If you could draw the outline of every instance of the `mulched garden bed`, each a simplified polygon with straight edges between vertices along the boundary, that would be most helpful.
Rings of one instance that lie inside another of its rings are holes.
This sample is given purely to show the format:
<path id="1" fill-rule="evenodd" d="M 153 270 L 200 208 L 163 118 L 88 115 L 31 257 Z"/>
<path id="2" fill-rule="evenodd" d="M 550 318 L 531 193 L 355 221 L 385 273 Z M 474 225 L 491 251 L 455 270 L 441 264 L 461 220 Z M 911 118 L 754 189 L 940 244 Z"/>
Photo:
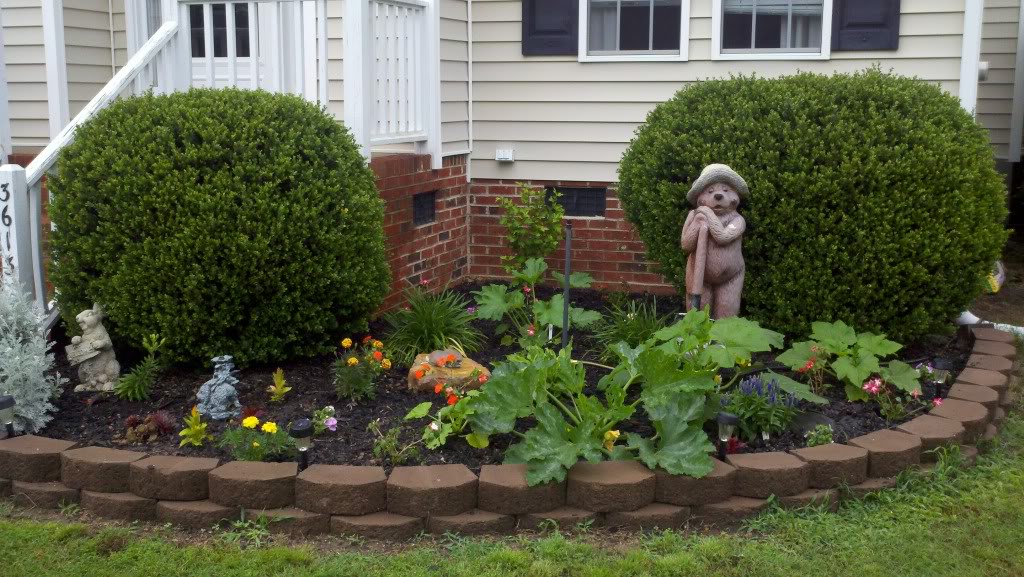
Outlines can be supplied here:
<path id="1" fill-rule="evenodd" d="M 399 426 L 402 443 L 419 440 L 424 422 L 403 423 L 403 418 L 416 404 L 433 400 L 438 408 L 443 399 L 433 394 L 410 392 L 405 385 L 408 368 L 397 364 L 380 378 L 376 399 L 355 403 L 337 400 L 332 380 L 333 354 L 274 365 L 248 367 L 237 373 L 239 398 L 245 407 L 263 411 L 262 417 L 283 424 L 311 415 L 313 411 L 327 405 L 335 406 L 338 429 L 317 438 L 311 459 L 312 463 L 378 465 L 391 469 L 391 463 L 372 454 L 376 435 L 367 429 L 371 421 L 378 420 L 383 431 Z M 193 407 L 199 387 L 212 377 L 212 368 L 174 367 L 163 372 L 146 402 L 122 401 L 115 396 L 72 392 L 77 382 L 77 371 L 68 367 L 63 348 L 69 340 L 58 327 L 52 336 L 57 342 L 57 370 L 70 378 L 56 404 L 58 411 L 54 419 L 39 435 L 78 441 L 87 445 L 135 449 L 152 454 L 218 457 L 226 461 L 231 455 L 212 442 L 201 448 L 179 448 L 177 432 L 181 427 L 181 420 Z M 834 438 L 838 442 L 899 424 L 883 419 L 874 403 L 853 403 L 846 401 L 841 387 L 835 386 L 827 394 L 831 402 L 824 406 L 801 404 L 801 408 L 820 413 L 834 422 Z M 476 472 L 482 465 L 502 462 L 504 450 L 513 442 L 512 436 L 494 437 L 488 449 L 474 449 L 457 438 L 438 451 L 421 450 L 412 464 L 463 463 Z M 956 360 L 958 373 L 969 355 L 969 342 L 950 336 L 935 336 L 907 346 L 900 353 L 901 359 L 918 363 L 941 354 Z M 141 418 L 156 411 L 165 411 L 174 421 L 175 431 L 145 445 L 126 445 L 123 441 L 126 420 L 133 416 Z M 518 349 L 514 346 L 502 346 L 494 333 L 494 322 L 476 321 L 489 343 L 471 358 L 489 367 Z M 806 446 L 802 434 L 789 432 L 765 442 L 745 447 L 740 452 L 780 451 Z M 265 388 L 272 383 L 271 373 L 280 366 L 292 390 L 281 404 L 270 404 Z M 570 299 L 574 305 L 604 312 L 607 307 L 609 295 L 589 290 L 576 290 Z M 574 337 L 575 358 L 598 361 L 597 343 L 585 333 L 577 332 Z M 641 411 L 622 426 L 622 430 L 651 434 L 651 426 Z M 659 312 L 679 312 L 683 302 L 677 297 L 657 297 Z M 594 367 L 587 367 L 587 388 L 594 388 L 605 371 Z M 123 367 L 131 367 L 138 357 L 134 351 L 118 352 Z M 371 334 L 386 341 L 384 322 L 371 323 Z M 465 294 L 478 289 L 481 284 L 464 284 L 454 289 Z M 761 355 L 754 359 L 778 369 L 771 355 Z M 555 291 L 538 286 L 538 297 L 547 298 Z M 215 436 L 225 428 L 223 424 L 211 423 L 209 429 Z M 925 387 L 924 396 L 931 399 L 932 391 Z M 909 420 L 924 410 L 904 419 Z"/>

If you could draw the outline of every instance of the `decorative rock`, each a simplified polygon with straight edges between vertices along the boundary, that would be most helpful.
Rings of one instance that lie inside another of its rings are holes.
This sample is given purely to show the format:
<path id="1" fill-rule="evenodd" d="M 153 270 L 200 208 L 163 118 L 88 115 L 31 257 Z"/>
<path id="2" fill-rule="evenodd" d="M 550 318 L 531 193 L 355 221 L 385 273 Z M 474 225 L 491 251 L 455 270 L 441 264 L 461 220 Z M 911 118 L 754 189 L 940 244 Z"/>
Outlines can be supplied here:
<path id="1" fill-rule="evenodd" d="M 849 440 L 849 444 L 866 449 L 869 454 L 869 476 L 875 478 L 893 477 L 903 470 L 911 466 L 920 464 L 922 443 L 919 436 L 891 430 L 881 430 Z"/>
<path id="2" fill-rule="evenodd" d="M 582 524 L 600 524 L 601 518 L 597 513 L 573 507 L 561 507 L 554 510 L 541 513 L 530 513 L 519 517 L 519 527 L 528 530 L 539 530 L 549 523 L 553 523 L 561 530 L 571 530 Z"/>
<path id="3" fill-rule="evenodd" d="M 984 386 L 994 389 L 1001 394 L 1005 393 L 1008 389 L 1009 383 L 1009 378 L 1004 374 L 998 372 L 973 368 L 966 368 L 956 378 L 956 383 L 963 383 L 971 385 Z"/>
<path id="4" fill-rule="evenodd" d="M 294 491 L 297 463 L 270 463 L 234 461 L 215 469 L 209 473 L 209 492 L 210 500 L 220 505 L 250 509 L 274 509 L 287 507 L 294 504 Z"/>
<path id="5" fill-rule="evenodd" d="M 790 451 L 793 455 L 809 464 L 810 468 L 809 486 L 818 489 L 828 489 L 844 484 L 858 484 L 867 479 L 868 467 L 868 452 L 863 448 L 835 443 L 804 448 Z"/>
<path id="6" fill-rule="evenodd" d="M 0 498 L 6 498 L 11 496 L 12 481 L 8 479 L 0 479 Z"/>
<path id="7" fill-rule="evenodd" d="M 207 499 L 209 494 L 208 485 L 208 473 L 218 467 L 219 460 L 214 458 L 179 457 L 173 456 L 152 456 L 131 463 L 129 470 L 129 482 L 130 490 L 137 495 L 151 499 L 175 501 L 195 501 Z"/>
<path id="8" fill-rule="evenodd" d="M 1015 359 L 1017 355 L 1016 347 L 1012 343 L 999 342 L 980 340 L 976 340 L 973 346 L 972 354 L 979 354 L 1003 357 L 1011 360 Z"/>
<path id="9" fill-rule="evenodd" d="M 65 451 L 62 455 L 62 468 L 61 477 L 63 484 L 71 488 L 107 493 L 121 493 L 129 491 L 129 470 L 130 464 L 146 457 L 144 453 L 99 447 L 86 447 Z"/>
<path id="10" fill-rule="evenodd" d="M 935 450 L 942 446 L 960 445 L 963 441 L 965 434 L 965 429 L 959 422 L 931 415 L 922 415 L 897 427 L 898 431 L 917 436 L 921 439 L 922 445 L 921 462 L 934 462 L 936 458 Z"/>
<path id="11" fill-rule="evenodd" d="M 706 477 L 696 478 L 683 475 L 672 475 L 661 469 L 656 470 L 656 484 L 655 501 L 665 503 L 681 506 L 698 506 L 725 500 L 732 496 L 736 473 L 734 467 L 716 459 L 713 459 L 714 468 Z"/>
<path id="12" fill-rule="evenodd" d="M 446 465 L 395 467 L 387 482 L 387 503 L 389 512 L 414 517 L 440 515 L 449 516 L 462 514 L 476 507 L 478 479 L 465 465 Z"/>
<path id="13" fill-rule="evenodd" d="M 386 506 L 386 489 L 387 477 L 382 467 L 331 465 L 313 465 L 298 475 L 295 484 L 295 502 L 297 507 L 309 511 L 331 515 L 342 515 L 357 516 L 384 510 Z"/>
<path id="14" fill-rule="evenodd" d="M 999 393 L 993 389 L 986 387 L 956 383 L 952 386 L 946 396 L 950 398 L 979 403 L 985 406 L 989 412 L 990 416 L 994 416 L 994 412 L 998 405 L 999 397 Z"/>
<path id="15" fill-rule="evenodd" d="M 417 355 L 412 366 L 408 372 L 408 389 L 423 392 L 433 392 L 436 384 L 440 382 L 460 390 L 478 389 L 490 376 L 490 372 L 487 368 L 468 357 L 464 358 L 456 351 L 447 350 Z M 434 359 L 447 357 L 448 353 L 457 356 L 456 366 L 438 367 Z M 417 371 L 422 371 L 422 377 L 417 378 Z M 424 370 L 423 364 L 430 368 Z"/>
<path id="16" fill-rule="evenodd" d="M 7 439 L 0 440 L 0 470 L 5 478 L 16 481 L 33 482 L 59 481 L 61 477 L 61 453 L 76 446 L 75 442 L 53 439 L 31 435 L 24 435 Z"/>
<path id="17" fill-rule="evenodd" d="M 837 510 L 839 501 L 837 490 L 829 489 L 810 489 L 796 495 L 780 498 L 779 503 L 781 507 L 789 509 L 797 509 L 807 507 L 823 507 L 827 510 L 833 512 Z"/>
<path id="18" fill-rule="evenodd" d="M 317 513 L 313 513 L 296 508 L 282 508 L 259 511 L 258 516 L 263 517 L 269 520 L 268 528 L 271 532 L 285 534 L 295 537 L 306 537 L 330 533 L 330 516 Z"/>
<path id="19" fill-rule="evenodd" d="M 564 505 L 566 500 L 566 482 L 542 484 L 530 488 L 526 479 L 526 465 L 518 464 L 509 465 L 485 465 L 481 467 L 478 494 L 478 507 L 483 510 L 510 515 L 519 515 L 556 509 Z"/>
<path id="20" fill-rule="evenodd" d="M 242 406 L 238 398 L 235 386 L 240 382 L 231 374 L 234 373 L 233 356 L 227 355 L 213 358 L 214 368 L 214 377 L 202 385 L 197 395 L 198 403 L 197 407 L 200 415 L 216 420 L 224 420 L 240 417 Z"/>
<path id="21" fill-rule="evenodd" d="M 775 452 L 749 454 L 736 454 L 728 456 L 728 462 L 736 468 L 735 494 L 744 497 L 763 499 L 773 495 L 780 497 L 798 494 L 808 488 L 811 466 L 789 453 Z"/>
<path id="22" fill-rule="evenodd" d="M 630 511 L 636 510 L 653 502 L 655 493 L 656 481 L 655 474 L 637 461 L 605 461 L 597 463 L 579 463 L 573 466 L 568 473 L 566 502 L 569 506 L 597 512 Z"/>
<path id="23" fill-rule="evenodd" d="M 1009 359 L 1003 357 L 972 353 L 967 362 L 967 367 L 995 371 L 1008 375 L 1013 370 L 1013 362 Z"/>
<path id="24" fill-rule="evenodd" d="M 53 481 L 36 483 L 19 481 L 15 480 L 12 484 L 12 493 L 15 504 L 24 507 L 44 509 L 58 509 L 63 505 L 79 502 L 79 491 L 68 487 L 58 482 Z"/>
<path id="25" fill-rule="evenodd" d="M 156 517 L 158 521 L 171 524 L 186 529 L 208 529 L 224 522 L 237 520 L 240 516 L 240 510 L 236 507 L 225 507 L 208 500 L 200 501 L 159 501 L 156 506 Z"/>
<path id="26" fill-rule="evenodd" d="M 508 533 L 515 529 L 516 521 L 513 516 L 474 509 L 462 514 L 450 516 L 431 516 L 427 521 L 427 530 L 434 534 L 454 533 L 465 535 L 478 535 Z"/>
<path id="27" fill-rule="evenodd" d="M 66 353 L 70 364 L 79 366 L 78 372 L 80 384 L 74 388 L 75 392 L 92 391 L 113 392 L 120 373 L 120 366 L 116 358 L 111 339 L 102 322 L 105 315 L 98 304 L 94 304 L 92 308 L 78 314 L 75 319 L 82 331 L 82 335 L 73 337 L 70 345 L 66 347 Z"/>
<path id="28" fill-rule="evenodd" d="M 973 328 L 972 332 L 976 340 L 981 341 L 990 341 L 1004 343 L 1014 343 L 1015 339 L 1012 333 L 991 328 Z"/>
<path id="29" fill-rule="evenodd" d="M 984 406 L 978 403 L 953 399 L 945 399 L 941 405 L 931 409 L 930 414 L 936 416 L 960 422 L 965 428 L 964 443 L 972 442 L 981 436 L 990 417 L 989 412 Z"/>
<path id="30" fill-rule="evenodd" d="M 331 529 L 332 533 L 358 536 L 370 539 L 390 541 L 402 541 L 411 539 L 424 530 L 424 520 L 417 517 L 410 517 L 384 512 L 379 512 L 361 516 L 335 516 L 331 518 Z"/>
<path id="31" fill-rule="evenodd" d="M 748 518 L 755 516 L 767 508 L 768 503 L 767 499 L 758 499 L 736 496 L 724 501 L 695 508 L 692 512 L 694 517 L 700 522 L 705 525 L 721 528 L 736 526 Z"/>
<path id="32" fill-rule="evenodd" d="M 678 529 L 685 525 L 690 515 L 690 508 L 661 503 L 653 503 L 634 511 L 608 513 L 605 518 L 605 525 L 612 527 L 620 527 L 645 530 L 652 529 Z"/>
<path id="33" fill-rule="evenodd" d="M 873 478 L 869 479 L 863 483 L 849 487 L 849 494 L 850 498 L 859 499 L 863 498 L 868 495 L 876 492 L 892 488 L 896 486 L 896 479 L 894 478 Z"/>
<path id="34" fill-rule="evenodd" d="M 156 500 L 144 498 L 127 492 L 118 493 L 100 492 L 95 492 L 87 490 L 82 490 L 80 496 L 81 505 L 83 509 L 99 517 L 111 519 L 130 521 L 148 521 L 156 518 Z"/>
<path id="35" fill-rule="evenodd" d="M 968 445 L 960 445 L 960 453 L 961 463 L 964 468 L 973 467 L 976 463 L 977 457 L 979 453 L 978 449 L 976 447 Z"/>

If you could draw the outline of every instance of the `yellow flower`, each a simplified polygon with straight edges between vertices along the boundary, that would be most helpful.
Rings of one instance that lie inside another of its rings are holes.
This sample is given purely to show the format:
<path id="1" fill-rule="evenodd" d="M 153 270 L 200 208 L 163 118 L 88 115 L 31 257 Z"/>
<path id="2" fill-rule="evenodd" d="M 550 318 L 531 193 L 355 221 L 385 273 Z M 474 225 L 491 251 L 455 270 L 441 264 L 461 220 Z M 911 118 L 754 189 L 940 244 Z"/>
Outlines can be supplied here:
<path id="1" fill-rule="evenodd" d="M 722 384 L 722 377 L 718 374 L 717 374 L 713 376 L 715 382 L 720 385 Z"/>
<path id="2" fill-rule="evenodd" d="M 350 366 L 354 366 L 358 365 L 359 361 L 356 357 L 349 357 L 347 361 L 347 365 Z"/>
<path id="3" fill-rule="evenodd" d="M 267 422 L 263 424 L 261 429 L 264 433 L 273 434 L 277 433 L 278 429 L 276 423 L 272 422 Z"/>
<path id="4" fill-rule="evenodd" d="M 252 416 L 245 418 L 242 422 L 242 426 L 251 429 L 255 429 L 259 424 L 259 420 L 256 416 Z"/>
<path id="5" fill-rule="evenodd" d="M 390 369 L 392 365 L 390 360 L 386 358 L 381 361 L 381 366 L 385 369 Z"/>
<path id="6" fill-rule="evenodd" d="M 384 345 L 383 342 L 382 342 L 378 340 L 374 340 L 372 344 L 373 348 L 378 349 L 382 349 Z"/>
<path id="7" fill-rule="evenodd" d="M 254 441 L 252 444 L 253 447 L 256 448 L 260 447 L 260 445 L 259 443 Z"/>
<path id="8" fill-rule="evenodd" d="M 616 441 L 620 436 L 620 431 L 616 430 L 610 430 L 604 433 L 604 446 L 607 450 L 611 450 Z"/>
<path id="9" fill-rule="evenodd" d="M 737 362 L 738 366 L 745 368 L 750 366 L 751 363 L 749 359 L 737 359 Z"/>
<path id="10" fill-rule="evenodd" d="M 342 347 L 346 349 L 351 348 L 353 344 L 352 340 L 350 338 L 346 338 L 341 341 L 341 343 Z"/>

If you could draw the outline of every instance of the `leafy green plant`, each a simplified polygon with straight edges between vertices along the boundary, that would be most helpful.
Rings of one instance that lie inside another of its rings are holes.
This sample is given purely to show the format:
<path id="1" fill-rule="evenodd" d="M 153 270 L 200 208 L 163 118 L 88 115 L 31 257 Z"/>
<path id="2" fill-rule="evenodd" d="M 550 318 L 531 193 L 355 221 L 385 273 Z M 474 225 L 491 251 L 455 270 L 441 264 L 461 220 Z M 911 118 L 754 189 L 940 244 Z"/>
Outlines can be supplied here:
<path id="1" fill-rule="evenodd" d="M 832 427 L 827 424 L 819 424 L 805 434 L 806 442 L 807 447 L 812 447 L 834 443 L 834 435 Z"/>
<path id="2" fill-rule="evenodd" d="M 522 269 L 530 258 L 543 259 L 556 249 L 562 237 L 562 223 L 564 216 L 564 209 L 557 201 L 559 194 L 556 190 L 549 195 L 544 189 L 534 189 L 524 183 L 520 183 L 518 201 L 508 198 L 499 198 L 499 206 L 504 210 L 500 222 L 506 229 L 506 240 L 513 254 L 502 258 L 507 270 L 511 272 Z"/>
<path id="3" fill-rule="evenodd" d="M 513 273 L 514 287 L 497 284 L 484 286 L 481 290 L 473 292 L 477 305 L 476 313 L 479 318 L 500 322 L 495 333 L 502 336 L 502 345 L 510 344 L 515 341 L 510 331 L 518 337 L 521 346 L 542 345 L 548 342 L 547 327 L 563 328 L 564 294 L 558 294 L 546 301 L 536 297 L 536 286 L 544 277 L 549 267 L 541 258 L 531 258 L 526 261 L 524 268 Z M 570 326 L 590 327 L 601 319 L 600 313 L 577 307 L 569 306 Z M 576 272 L 570 275 L 569 281 L 572 288 L 589 288 L 593 280 L 589 274 Z M 564 283 L 564 275 L 553 271 L 552 275 L 560 284 Z"/>
<path id="4" fill-rule="evenodd" d="M 334 406 L 328 405 L 313 412 L 312 422 L 314 429 L 314 436 L 318 436 L 323 434 L 327 431 L 336 431 L 338 422 L 335 416 L 336 412 Z"/>
<path id="5" fill-rule="evenodd" d="M 280 459 L 291 456 L 295 450 L 293 439 L 273 421 L 266 421 L 261 423 L 259 417 L 251 416 L 242 420 L 241 426 L 229 428 L 222 433 L 218 446 L 229 450 L 235 460 L 244 461 L 264 461 Z"/>
<path id="6" fill-rule="evenodd" d="M 271 523 L 283 520 L 278 518 L 271 518 L 261 513 L 253 517 L 248 515 L 247 511 L 243 508 L 239 519 L 231 522 L 230 527 L 222 533 L 222 539 L 229 544 L 253 548 L 259 548 L 268 543 L 272 536 L 269 527 Z"/>
<path id="7" fill-rule="evenodd" d="M 66 325 L 75 327 L 74 314 L 102 302 L 113 336 L 138 344 L 151 331 L 168 337 L 163 354 L 168 361 L 204 361 L 230 350 L 240 366 L 327 353 L 336 334 L 366 330 L 368 317 L 380 306 L 391 285 L 383 232 L 384 203 L 376 191 L 375 177 L 346 128 L 316 104 L 297 96 L 239 89 L 193 89 L 189 91 L 118 99 L 77 130 L 74 141 L 62 150 L 54 176 L 46 182 L 54 197 L 49 209 L 54 223 L 52 280 Z"/>
<path id="8" fill-rule="evenodd" d="M 182 439 L 179 445 L 181 447 L 188 445 L 196 447 L 202 447 L 206 441 L 213 440 L 213 436 L 207 432 L 208 424 L 203 422 L 197 407 L 193 406 L 191 412 L 184 420 L 185 428 L 178 433 Z"/>
<path id="9" fill-rule="evenodd" d="M 445 445 L 452 435 L 462 435 L 472 447 L 482 448 L 487 446 L 487 440 L 478 437 L 471 433 L 464 435 L 468 422 L 469 416 L 473 413 L 472 399 L 480 395 L 480 390 L 462 390 L 439 382 L 435 387 L 435 393 L 445 398 L 445 404 L 431 417 L 430 412 L 434 403 L 429 401 L 418 404 L 405 416 L 404 421 L 416 420 L 429 417 L 431 421 L 424 428 L 422 439 L 425 446 L 431 450 L 435 450 Z"/>
<path id="10" fill-rule="evenodd" d="M 275 403 L 283 402 L 286 394 L 292 390 L 292 388 L 287 386 L 287 383 L 285 378 L 283 369 L 279 368 L 272 374 L 273 384 L 267 387 L 267 392 L 270 393 L 270 402 Z"/>
<path id="11" fill-rule="evenodd" d="M 790 335 L 806 334 L 812 321 L 843 319 L 851 325 L 902 340 L 945 330 L 949 320 L 968 307 L 983 290 L 984 282 L 1006 239 L 1006 190 L 1003 177 L 995 170 L 987 131 L 957 99 L 938 85 L 875 70 L 827 76 L 807 72 L 779 78 L 743 76 L 692 83 L 649 113 L 620 162 L 618 194 L 626 215 L 667 278 L 682 289 L 687 254 L 679 249 L 680 227 L 691 207 L 685 195 L 703 168 L 710 163 L 727 163 L 749 183 L 752 201 L 740 211 L 750 226 L 742 244 L 747 268 L 742 300 L 746 316 Z"/>
<path id="12" fill-rule="evenodd" d="M 420 455 L 419 445 L 423 444 L 422 440 L 403 444 L 400 439 L 401 428 L 395 427 L 391 428 L 386 431 L 382 430 L 380 418 L 371 421 L 366 429 L 376 437 L 373 443 L 373 454 L 378 459 L 388 459 L 393 466 L 399 466 L 419 459 Z"/>
<path id="13" fill-rule="evenodd" d="M 416 355 L 455 346 L 468 353 L 477 352 L 483 342 L 483 335 L 471 325 L 474 315 L 469 301 L 461 295 L 447 289 L 438 294 L 432 294 L 417 286 L 406 292 L 407 307 L 390 311 L 383 316 L 389 326 L 388 341 L 395 359 L 406 365 L 413 365 Z"/>
<path id="14" fill-rule="evenodd" d="M 334 365 L 334 384 L 339 399 L 348 399 L 354 401 L 360 401 L 375 398 L 377 379 L 383 372 L 391 368 L 391 360 L 385 357 L 383 351 L 384 343 L 367 336 L 363 340 L 361 345 L 354 345 L 352 339 L 346 338 L 342 341 L 342 350 L 337 353 Z"/>
<path id="15" fill-rule="evenodd" d="M 132 401 L 141 401 L 149 398 L 152 387 L 155 383 L 162 367 L 157 357 L 160 348 L 166 344 L 167 339 L 161 338 L 156 334 L 150 334 L 143 338 L 143 345 L 147 352 L 146 357 L 127 375 L 121 377 L 115 388 L 116 395 L 122 399 Z"/>
<path id="16" fill-rule="evenodd" d="M 616 354 L 611 350 L 611 346 L 619 342 L 624 342 L 632 348 L 650 338 L 654 333 L 668 325 L 673 315 L 669 313 L 660 316 L 657 311 L 657 301 L 651 302 L 632 300 L 621 302 L 616 299 L 602 319 L 594 326 L 593 337 L 601 346 L 601 358 L 606 361 L 615 361 Z"/>
<path id="17" fill-rule="evenodd" d="M 797 400 L 795 396 L 782 390 L 773 378 L 762 379 L 758 374 L 741 380 L 737 390 L 729 395 L 722 397 L 721 403 L 725 410 L 739 417 L 739 430 L 749 443 L 760 437 L 766 440 L 772 435 L 781 433 L 787 428 L 799 412 L 796 406 Z"/>

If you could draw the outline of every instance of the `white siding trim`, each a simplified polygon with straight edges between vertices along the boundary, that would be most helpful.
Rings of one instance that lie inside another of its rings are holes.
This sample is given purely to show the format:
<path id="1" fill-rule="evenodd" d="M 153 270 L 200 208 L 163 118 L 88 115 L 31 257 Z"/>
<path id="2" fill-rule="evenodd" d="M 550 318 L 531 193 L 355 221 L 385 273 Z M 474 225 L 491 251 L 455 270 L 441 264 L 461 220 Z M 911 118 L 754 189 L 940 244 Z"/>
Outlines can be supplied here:
<path id="1" fill-rule="evenodd" d="M 1019 11 L 1015 68 L 1013 102 L 1011 116 L 1008 161 L 1013 162 L 1020 161 L 1022 149 L 1022 138 L 1024 138 L 1024 2 L 1022 2 Z"/>
<path id="2" fill-rule="evenodd" d="M 467 86 L 468 136 L 468 149 L 466 152 L 466 175 L 467 181 L 471 181 L 472 177 L 472 152 L 474 145 L 474 105 L 473 82 L 473 48 L 474 44 L 473 31 L 473 0 L 467 0 L 467 57 L 468 79 Z"/>
<path id="3" fill-rule="evenodd" d="M 964 12 L 964 27 L 962 39 L 959 97 L 962 107 L 973 114 L 975 113 L 977 102 L 984 5 L 984 0 L 966 0 Z"/>
<path id="4" fill-rule="evenodd" d="M 690 0 L 681 0 L 680 9 L 680 45 L 679 54 L 625 54 L 589 55 L 589 0 L 579 0 L 578 57 L 578 62 L 682 62 L 687 61 L 689 56 L 690 22 L 691 15 Z"/>
<path id="5" fill-rule="evenodd" d="M 64 31 L 63 0 L 43 0 L 42 5 L 42 20 L 45 52 L 49 117 L 49 134 L 51 139 L 56 137 L 70 120 L 67 79 L 67 70 Z"/>
<path id="6" fill-rule="evenodd" d="M 721 47 L 722 37 L 722 0 L 713 0 L 712 7 L 712 60 L 753 61 L 798 60 L 829 60 L 831 56 L 831 41 L 833 14 L 833 0 L 823 0 L 822 33 L 821 49 L 820 53 L 773 53 L 761 52 L 739 53 L 722 53 Z"/>

